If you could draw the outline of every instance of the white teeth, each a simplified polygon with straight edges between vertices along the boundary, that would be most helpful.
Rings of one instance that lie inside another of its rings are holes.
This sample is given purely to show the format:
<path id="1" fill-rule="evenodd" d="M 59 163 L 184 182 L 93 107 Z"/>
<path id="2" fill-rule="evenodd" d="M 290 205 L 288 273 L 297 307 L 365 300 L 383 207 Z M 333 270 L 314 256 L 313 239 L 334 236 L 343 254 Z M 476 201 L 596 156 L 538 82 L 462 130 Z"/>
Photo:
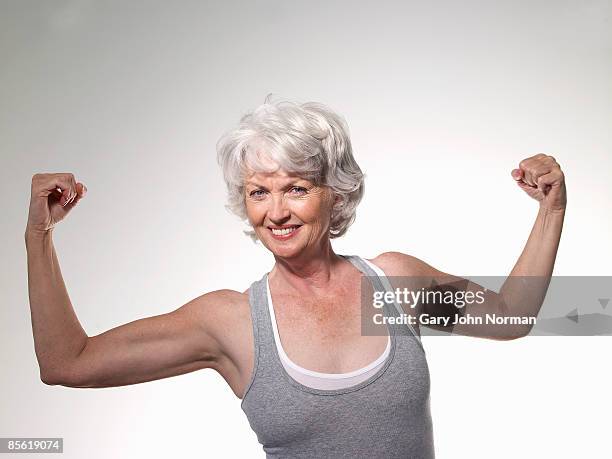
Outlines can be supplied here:
<path id="1" fill-rule="evenodd" d="M 279 229 L 275 229 L 273 228 L 271 229 L 273 234 L 276 235 L 286 235 L 292 232 L 297 228 L 295 227 L 289 227 L 291 228 Z"/>

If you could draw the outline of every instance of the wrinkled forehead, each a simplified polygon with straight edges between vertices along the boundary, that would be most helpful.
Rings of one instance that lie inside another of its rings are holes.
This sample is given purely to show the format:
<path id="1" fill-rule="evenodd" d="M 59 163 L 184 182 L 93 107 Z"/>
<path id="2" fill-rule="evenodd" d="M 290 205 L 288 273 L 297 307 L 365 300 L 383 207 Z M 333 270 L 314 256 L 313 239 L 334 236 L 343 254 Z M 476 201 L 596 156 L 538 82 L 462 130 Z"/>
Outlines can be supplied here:
<path id="1" fill-rule="evenodd" d="M 280 166 L 272 171 L 258 171 L 249 169 L 245 170 L 244 181 L 244 185 L 267 185 L 275 183 L 281 185 L 303 181 L 308 181 L 308 179 L 303 177 L 296 173 L 287 171 Z"/>

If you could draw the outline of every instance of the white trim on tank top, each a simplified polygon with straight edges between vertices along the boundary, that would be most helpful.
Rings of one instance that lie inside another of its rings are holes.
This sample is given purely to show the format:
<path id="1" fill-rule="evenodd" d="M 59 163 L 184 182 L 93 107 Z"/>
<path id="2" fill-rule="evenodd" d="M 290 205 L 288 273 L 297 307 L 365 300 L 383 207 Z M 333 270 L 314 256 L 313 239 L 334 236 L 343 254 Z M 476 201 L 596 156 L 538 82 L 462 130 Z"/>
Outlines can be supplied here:
<path id="1" fill-rule="evenodd" d="M 269 310 L 274 334 L 274 339 L 281 362 L 290 375 L 300 383 L 312 387 L 326 389 L 341 388 L 348 387 L 359 383 L 367 379 L 379 369 L 384 363 L 389 354 L 391 343 L 390 336 L 388 336 L 387 345 L 382 354 L 375 360 L 369 364 L 359 369 L 345 373 L 326 373 L 318 372 L 304 368 L 291 361 L 283 349 L 279 334 L 269 286 L 268 278 L 266 278 L 267 297 Z M 378 276 L 385 276 L 384 272 L 366 259 L 361 258 L 364 262 L 374 270 Z"/>

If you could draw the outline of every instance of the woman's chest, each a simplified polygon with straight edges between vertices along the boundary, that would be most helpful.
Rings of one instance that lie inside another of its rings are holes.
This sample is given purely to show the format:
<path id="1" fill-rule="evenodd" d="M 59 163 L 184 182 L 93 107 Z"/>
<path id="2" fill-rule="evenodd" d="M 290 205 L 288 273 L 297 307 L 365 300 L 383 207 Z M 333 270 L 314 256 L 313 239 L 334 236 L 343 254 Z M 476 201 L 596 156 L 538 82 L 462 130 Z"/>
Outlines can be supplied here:
<path id="1" fill-rule="evenodd" d="M 360 295 L 345 292 L 328 297 L 309 297 L 281 294 L 274 297 L 273 306 L 267 305 L 270 309 L 270 315 L 284 351 L 291 361 L 308 370 L 326 373 L 346 373 L 362 368 L 377 359 L 385 350 L 388 340 L 388 331 L 385 326 L 379 327 L 375 333 L 363 334 L 363 321 L 372 320 L 372 313 L 362 304 Z"/>

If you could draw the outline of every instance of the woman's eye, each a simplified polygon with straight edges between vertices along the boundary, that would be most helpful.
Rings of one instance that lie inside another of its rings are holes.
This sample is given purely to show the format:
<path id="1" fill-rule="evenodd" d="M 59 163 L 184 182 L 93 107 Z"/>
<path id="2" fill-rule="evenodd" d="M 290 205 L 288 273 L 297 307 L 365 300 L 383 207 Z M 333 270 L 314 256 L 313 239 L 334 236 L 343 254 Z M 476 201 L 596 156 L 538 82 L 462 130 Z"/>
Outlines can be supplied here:
<path id="1" fill-rule="evenodd" d="M 265 193 L 263 190 L 259 189 L 258 190 L 254 190 L 248 194 L 252 197 L 255 198 L 259 198 L 263 197 Z"/>
<path id="2" fill-rule="evenodd" d="M 307 190 L 303 187 L 295 186 L 290 189 L 290 191 L 294 194 L 305 194 Z"/>

